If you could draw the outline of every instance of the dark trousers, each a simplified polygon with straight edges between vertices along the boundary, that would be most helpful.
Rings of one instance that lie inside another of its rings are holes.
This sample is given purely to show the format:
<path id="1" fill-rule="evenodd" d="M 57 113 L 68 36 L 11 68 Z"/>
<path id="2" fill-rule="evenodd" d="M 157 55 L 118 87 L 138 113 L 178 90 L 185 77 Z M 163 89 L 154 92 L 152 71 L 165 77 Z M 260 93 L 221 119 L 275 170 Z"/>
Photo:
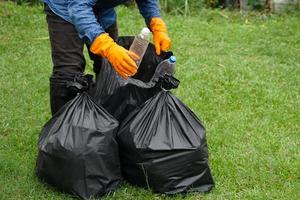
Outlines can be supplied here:
<path id="1" fill-rule="evenodd" d="M 83 53 L 84 45 L 84 41 L 79 37 L 74 25 L 64 20 L 51 11 L 51 10 L 46 4 L 44 8 L 48 25 L 49 35 L 51 47 L 52 58 L 53 66 L 53 70 L 52 74 L 50 78 L 50 102 L 52 115 L 56 113 L 64 104 L 75 97 L 77 92 L 66 87 L 66 82 L 74 79 L 76 75 L 84 72 L 85 66 L 85 58 Z M 102 58 L 89 52 L 89 57 L 93 60 L 94 64 L 94 71 L 97 75 L 101 66 Z M 105 31 L 116 41 L 118 37 L 118 30 L 116 22 Z"/>

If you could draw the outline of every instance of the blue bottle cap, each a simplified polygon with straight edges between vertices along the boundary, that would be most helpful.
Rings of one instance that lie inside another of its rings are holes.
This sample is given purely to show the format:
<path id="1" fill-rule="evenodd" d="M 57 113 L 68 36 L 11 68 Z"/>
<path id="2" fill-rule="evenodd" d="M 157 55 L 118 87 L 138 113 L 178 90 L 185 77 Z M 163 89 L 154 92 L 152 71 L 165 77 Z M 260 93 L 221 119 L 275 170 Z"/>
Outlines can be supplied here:
<path id="1" fill-rule="evenodd" d="M 171 56 L 169 59 L 170 63 L 172 63 L 172 64 L 176 62 L 176 57 L 175 56 Z"/>

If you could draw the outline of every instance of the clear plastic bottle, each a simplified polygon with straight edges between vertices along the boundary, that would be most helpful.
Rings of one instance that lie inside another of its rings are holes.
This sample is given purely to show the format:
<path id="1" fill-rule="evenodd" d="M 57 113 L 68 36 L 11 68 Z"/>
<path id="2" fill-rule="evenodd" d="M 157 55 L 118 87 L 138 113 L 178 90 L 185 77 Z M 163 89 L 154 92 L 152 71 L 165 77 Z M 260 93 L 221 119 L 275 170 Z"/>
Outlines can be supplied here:
<path id="1" fill-rule="evenodd" d="M 141 32 L 136 36 L 132 44 L 129 49 L 129 51 L 131 51 L 137 54 L 140 58 L 140 60 L 138 61 L 136 61 L 137 66 L 139 66 L 146 51 L 149 43 L 149 39 L 150 31 L 147 27 L 143 28 Z"/>
<path id="2" fill-rule="evenodd" d="M 174 75 L 175 73 L 175 68 L 176 58 L 175 56 L 171 56 L 170 58 L 163 61 L 158 65 L 156 70 L 155 73 L 157 76 L 166 74 L 170 75 Z"/>

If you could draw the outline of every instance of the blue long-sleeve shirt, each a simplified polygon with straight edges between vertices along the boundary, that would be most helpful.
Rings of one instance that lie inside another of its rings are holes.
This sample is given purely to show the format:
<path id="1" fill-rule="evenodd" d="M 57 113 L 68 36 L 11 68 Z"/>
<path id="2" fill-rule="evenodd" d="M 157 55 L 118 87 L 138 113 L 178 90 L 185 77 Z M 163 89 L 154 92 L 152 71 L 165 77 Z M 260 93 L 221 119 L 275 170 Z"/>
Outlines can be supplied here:
<path id="1" fill-rule="evenodd" d="M 116 13 L 114 7 L 129 0 L 43 0 L 50 8 L 55 14 L 74 25 L 80 37 L 85 39 L 87 43 L 91 44 L 97 36 L 106 31 L 103 31 L 116 21 Z M 136 0 L 139 9 L 146 22 L 148 24 L 152 17 L 160 17 L 159 7 L 157 0 Z"/>

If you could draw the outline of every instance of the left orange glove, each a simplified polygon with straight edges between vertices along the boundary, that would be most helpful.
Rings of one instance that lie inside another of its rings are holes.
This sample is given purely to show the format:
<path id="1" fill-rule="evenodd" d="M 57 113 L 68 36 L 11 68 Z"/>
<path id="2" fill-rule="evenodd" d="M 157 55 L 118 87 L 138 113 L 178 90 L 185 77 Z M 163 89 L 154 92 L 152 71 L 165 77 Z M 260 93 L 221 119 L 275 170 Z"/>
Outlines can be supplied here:
<path id="1" fill-rule="evenodd" d="M 155 17 L 151 19 L 150 24 L 150 28 L 153 34 L 154 43 L 157 55 L 160 55 L 161 51 L 168 51 L 171 47 L 171 41 L 168 35 L 166 26 L 164 22 L 161 18 L 157 17 Z"/>

